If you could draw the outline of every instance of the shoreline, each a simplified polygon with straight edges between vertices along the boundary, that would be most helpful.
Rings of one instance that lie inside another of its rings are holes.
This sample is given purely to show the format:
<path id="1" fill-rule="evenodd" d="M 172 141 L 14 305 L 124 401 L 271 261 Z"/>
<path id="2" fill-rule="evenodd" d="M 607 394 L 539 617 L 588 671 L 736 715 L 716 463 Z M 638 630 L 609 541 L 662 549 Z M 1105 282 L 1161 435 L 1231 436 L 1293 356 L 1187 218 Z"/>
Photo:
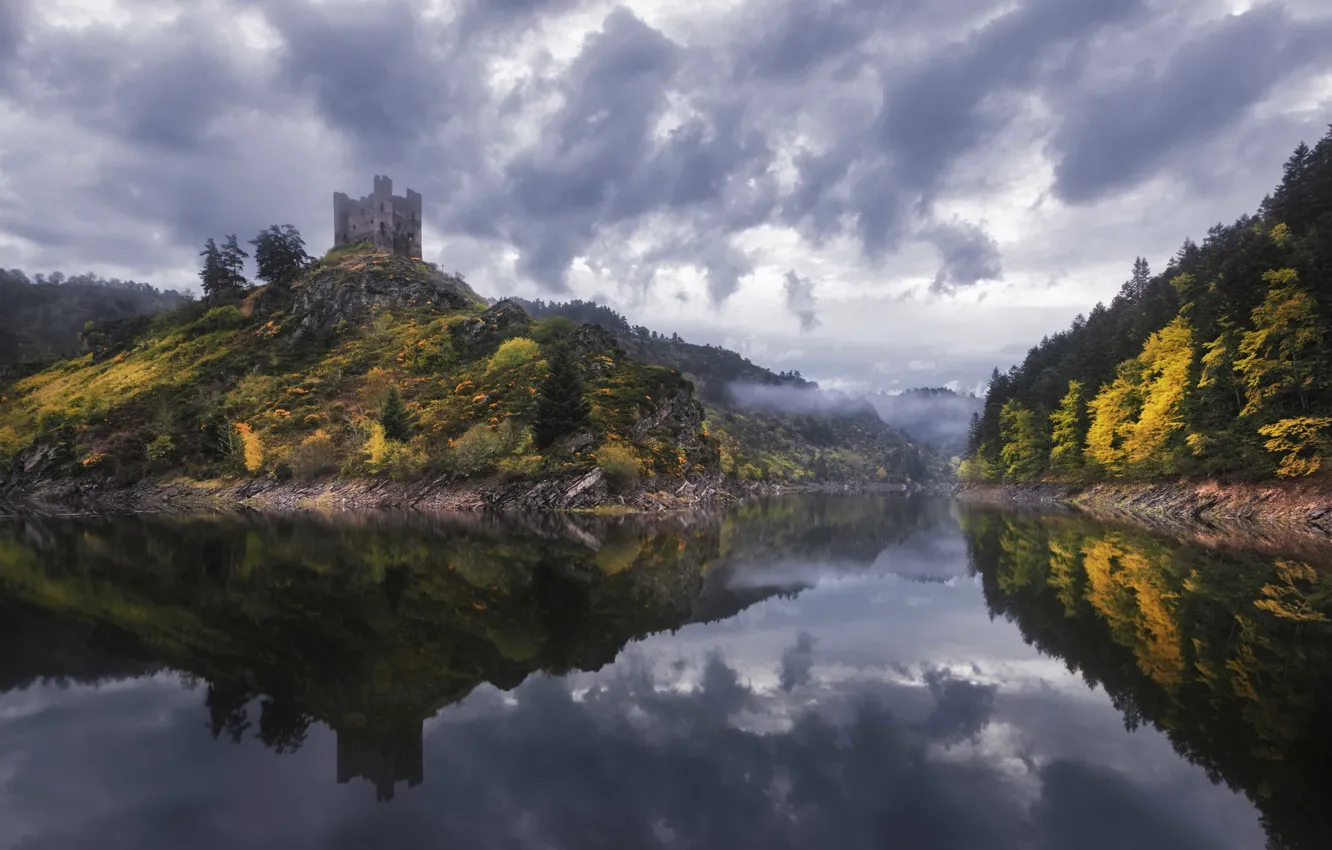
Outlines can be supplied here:
<path id="1" fill-rule="evenodd" d="M 1214 480 L 1180 480 L 1171 482 L 1070 484 L 1045 482 L 1028 484 L 962 484 L 953 493 L 961 503 L 1036 509 L 1062 508 L 1100 519 L 1129 520 L 1175 532 L 1218 539 L 1232 533 L 1243 535 L 1295 534 L 1314 538 L 1326 544 L 1332 543 L 1332 480 L 1322 478 L 1311 481 L 1222 482 Z"/>
<path id="2" fill-rule="evenodd" d="M 716 476 L 644 479 L 622 492 L 612 492 L 599 469 L 577 475 L 537 481 L 507 481 L 496 478 L 462 481 L 443 478 L 403 481 L 380 479 L 319 480 L 306 482 L 240 478 L 199 481 L 182 477 L 153 479 L 126 484 L 87 478 L 42 481 L 26 486 L 0 486 L 0 516 L 127 513 L 174 513 L 203 510 L 311 511 L 323 512 L 396 510 L 423 513 L 490 512 L 621 514 L 658 514 L 711 509 L 751 498 L 803 493 L 909 493 L 921 489 L 899 484 L 840 484 L 798 485 L 735 481 Z"/>

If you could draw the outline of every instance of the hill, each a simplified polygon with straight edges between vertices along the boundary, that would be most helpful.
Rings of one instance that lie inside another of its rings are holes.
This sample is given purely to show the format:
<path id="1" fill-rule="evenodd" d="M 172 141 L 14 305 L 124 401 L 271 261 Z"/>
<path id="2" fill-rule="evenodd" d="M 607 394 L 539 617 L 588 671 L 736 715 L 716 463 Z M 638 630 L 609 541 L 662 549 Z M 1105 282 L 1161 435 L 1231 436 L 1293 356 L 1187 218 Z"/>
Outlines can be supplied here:
<path id="1" fill-rule="evenodd" d="M 289 287 L 265 286 L 242 293 L 231 304 L 186 303 L 158 315 L 98 326 L 84 335 L 89 352 L 29 375 L 0 380 L 1 493 L 21 494 L 55 481 L 74 482 L 64 494 L 170 480 L 296 482 L 396 479 L 401 481 L 500 482 L 530 490 L 525 507 L 600 503 L 619 493 L 661 489 L 663 481 L 771 478 L 793 481 L 871 481 L 921 477 L 911 444 L 875 442 L 881 422 L 845 420 L 832 432 L 816 421 L 784 420 L 785 430 L 770 427 L 761 413 L 728 413 L 724 423 L 712 423 L 680 371 L 637 361 L 605 328 L 554 318 L 536 320 L 511 299 L 487 306 L 465 283 L 426 264 L 360 246 L 330 252 Z M 586 482 L 557 494 L 539 488 L 586 477 Z"/>
<path id="2" fill-rule="evenodd" d="M 1201 246 L 1188 239 L 1161 273 L 1152 274 L 1145 259 L 1135 261 L 1132 277 L 1108 306 L 1099 304 L 1069 329 L 1043 339 L 1018 367 L 992 375 L 983 412 L 970 435 L 964 478 L 983 482 L 1074 481 L 1211 476 L 1251 479 L 1298 478 L 1319 473 L 1332 457 L 1332 220 L 1332 135 L 1330 131 L 1313 149 L 1301 143 L 1287 163 L 1280 183 L 1255 214 L 1210 229 Z"/>
<path id="3" fill-rule="evenodd" d="M 330 253 L 289 288 L 261 287 L 225 305 L 187 304 L 152 318 L 105 327 L 91 335 L 93 351 L 0 387 L 0 453 L 15 459 L 8 474 L 11 489 L 40 479 L 89 477 L 120 486 L 154 476 L 289 478 L 450 476 L 465 478 L 502 474 L 516 480 L 586 474 L 617 451 L 624 475 L 676 476 L 716 469 L 717 446 L 703 431 L 692 389 L 680 375 L 628 359 L 609 335 L 594 327 L 543 327 L 510 301 L 487 307 L 465 283 L 422 263 L 359 248 Z M 537 449 L 531 426 L 541 426 L 542 389 L 556 352 L 569 349 L 586 410 L 556 439 Z"/>
<path id="4" fill-rule="evenodd" d="M 21 271 L 0 269 L 0 302 L 6 306 L 0 313 L 0 368 L 37 361 L 46 362 L 78 354 L 82 349 L 81 334 L 89 322 L 109 322 L 157 313 L 181 305 L 187 296 L 172 290 L 163 291 L 143 283 L 101 278 L 91 273 L 69 277 L 56 273 L 49 276 L 37 275 L 31 280 Z"/>
<path id="5" fill-rule="evenodd" d="M 721 441 L 723 468 L 748 479 L 797 482 L 815 480 L 860 481 L 909 479 L 915 481 L 936 480 L 947 476 L 946 463 L 883 419 L 870 400 L 823 389 L 797 372 L 773 372 L 728 349 L 714 345 L 690 343 L 675 334 L 667 336 L 629 322 L 625 317 L 603 305 L 586 301 L 555 302 L 518 300 L 532 315 L 593 323 L 610 331 L 629 354 L 648 363 L 677 370 L 697 387 L 711 433 Z"/>

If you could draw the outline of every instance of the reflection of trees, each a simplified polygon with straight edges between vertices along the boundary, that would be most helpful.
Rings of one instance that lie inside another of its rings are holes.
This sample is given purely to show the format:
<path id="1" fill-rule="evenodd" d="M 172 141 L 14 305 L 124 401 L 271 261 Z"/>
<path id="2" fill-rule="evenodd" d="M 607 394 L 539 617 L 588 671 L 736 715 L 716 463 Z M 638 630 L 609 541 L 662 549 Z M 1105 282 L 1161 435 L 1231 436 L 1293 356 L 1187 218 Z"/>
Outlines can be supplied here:
<path id="1" fill-rule="evenodd" d="M 422 720 L 486 682 L 508 690 L 536 671 L 595 669 L 613 660 L 628 641 L 698 620 L 729 616 L 780 589 L 727 587 L 731 571 L 776 548 L 841 558 L 846 551 L 878 553 L 883 541 L 925 526 L 917 509 L 898 507 L 894 516 L 847 499 L 832 507 L 822 502 L 746 506 L 743 518 L 679 518 L 657 525 L 594 519 L 539 520 L 520 524 L 486 518 L 330 520 L 268 517 L 122 518 L 22 521 L 0 524 L 0 586 L 30 624 L 14 631 L 1 627 L 0 682 L 25 683 L 53 664 L 52 673 L 75 676 L 98 668 L 87 660 L 111 646 L 120 648 L 102 667 L 122 677 L 162 666 L 184 671 L 207 684 L 204 701 L 213 738 L 256 738 L 279 753 L 299 749 L 315 719 L 339 732 L 340 772 L 382 783 L 411 778 Z M 32 639 L 65 634 L 63 663 Z"/>
<path id="2" fill-rule="evenodd" d="M 1332 578 L 1309 563 L 1265 555 L 1208 550 L 1134 531 L 1110 529 L 1071 518 L 1014 517 L 976 510 L 963 517 L 973 568 L 980 574 L 991 611 L 1017 622 L 1030 643 L 1063 659 L 1092 685 L 1103 685 L 1130 728 L 1144 721 L 1160 727 L 1184 756 L 1205 768 L 1211 777 L 1245 793 L 1261 809 L 1272 847 L 1321 847 L 1332 830 L 1332 814 L 1324 805 L 1332 789 L 1332 729 L 1326 722 L 1332 702 Z"/>

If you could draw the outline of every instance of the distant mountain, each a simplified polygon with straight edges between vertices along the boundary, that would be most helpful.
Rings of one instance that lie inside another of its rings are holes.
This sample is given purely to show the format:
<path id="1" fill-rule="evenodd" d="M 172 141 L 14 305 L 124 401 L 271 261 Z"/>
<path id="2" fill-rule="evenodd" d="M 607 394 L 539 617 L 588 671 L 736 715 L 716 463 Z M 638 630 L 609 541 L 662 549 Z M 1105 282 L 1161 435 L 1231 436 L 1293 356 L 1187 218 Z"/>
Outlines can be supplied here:
<path id="1" fill-rule="evenodd" d="M 677 334 L 665 335 L 632 323 L 609 307 L 590 301 L 551 302 L 513 299 L 535 317 L 597 324 L 611 332 L 628 354 L 647 363 L 677 370 L 694 384 L 706 410 L 708 424 L 722 442 L 723 467 L 744 477 L 794 481 L 806 480 L 853 481 L 910 479 L 916 481 L 935 479 L 948 474 L 946 462 L 887 422 L 866 398 L 823 389 L 797 371 L 773 372 L 724 347 L 686 342 Z M 967 418 L 962 418 L 961 435 L 965 439 Z"/>
<path id="2" fill-rule="evenodd" d="M 69 277 L 56 273 L 49 276 L 37 275 L 31 279 L 20 270 L 0 270 L 0 341 L 0 366 L 36 361 L 47 361 L 74 355 L 83 349 L 80 336 L 88 322 L 105 323 L 157 313 L 182 303 L 188 296 L 173 290 L 161 290 L 144 283 L 101 278 L 90 273 Z"/>
<path id="3" fill-rule="evenodd" d="M 946 457 L 959 456 L 965 452 L 971 419 L 983 410 L 984 400 L 972 394 L 960 394 L 944 387 L 910 389 L 898 394 L 877 393 L 867 397 L 883 420 L 902 431 L 912 438 L 929 446 Z"/>

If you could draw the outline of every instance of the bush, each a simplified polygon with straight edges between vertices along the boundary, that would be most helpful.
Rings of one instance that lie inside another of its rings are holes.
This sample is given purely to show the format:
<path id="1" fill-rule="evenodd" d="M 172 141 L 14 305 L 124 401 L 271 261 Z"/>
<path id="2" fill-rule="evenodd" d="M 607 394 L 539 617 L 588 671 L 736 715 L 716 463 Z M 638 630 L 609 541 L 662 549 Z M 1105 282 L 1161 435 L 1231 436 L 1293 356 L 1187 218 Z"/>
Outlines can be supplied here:
<path id="1" fill-rule="evenodd" d="M 518 337 L 504 341 L 490 359 L 486 370 L 487 374 L 507 371 L 537 361 L 540 356 L 540 350 L 538 344 L 530 338 Z"/>
<path id="2" fill-rule="evenodd" d="M 501 459 L 496 466 L 501 477 L 507 480 L 516 480 L 536 478 L 541 474 L 544 466 L 544 458 L 539 454 L 526 454 Z"/>
<path id="3" fill-rule="evenodd" d="M 290 462 L 294 475 L 300 479 L 307 480 L 335 472 L 338 468 L 337 454 L 332 436 L 321 428 L 302 441 L 291 453 Z"/>
<path id="4" fill-rule="evenodd" d="M 641 471 L 641 462 L 632 449 L 615 443 L 603 445 L 596 453 L 597 463 L 612 490 L 623 490 L 637 480 Z"/>
<path id="5" fill-rule="evenodd" d="M 506 454 L 503 439 L 498 429 L 493 429 L 483 424 L 475 424 L 460 437 L 451 441 L 448 462 L 451 469 L 465 476 L 474 476 L 486 473 Z"/>
<path id="6" fill-rule="evenodd" d="M 148 459 L 155 462 L 165 462 L 171 460 L 175 453 L 176 447 L 171 436 L 166 434 L 159 435 L 147 445 L 145 452 Z"/>
<path id="7" fill-rule="evenodd" d="M 200 318 L 195 326 L 197 331 L 204 333 L 230 329 L 238 327 L 245 322 L 246 317 L 240 308 L 234 305 L 225 305 L 211 309 Z"/>
<path id="8" fill-rule="evenodd" d="M 449 468 L 466 476 L 480 476 L 493 470 L 506 458 L 519 458 L 531 453 L 531 430 L 513 420 L 506 420 L 495 428 L 482 424 L 474 425 L 458 438 L 449 442 Z M 531 467 L 531 461 L 521 462 L 515 460 L 506 466 L 510 473 Z"/>

